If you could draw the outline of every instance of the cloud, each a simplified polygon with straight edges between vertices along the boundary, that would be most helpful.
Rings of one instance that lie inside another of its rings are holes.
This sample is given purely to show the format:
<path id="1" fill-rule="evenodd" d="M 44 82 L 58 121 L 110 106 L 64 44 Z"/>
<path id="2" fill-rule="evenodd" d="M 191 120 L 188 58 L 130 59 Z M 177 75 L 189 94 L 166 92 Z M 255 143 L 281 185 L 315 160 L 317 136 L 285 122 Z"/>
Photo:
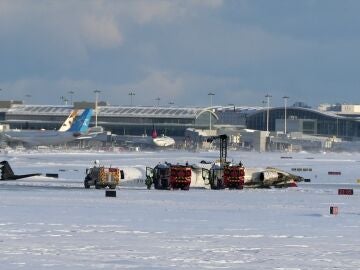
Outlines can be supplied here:
<path id="1" fill-rule="evenodd" d="M 0 45 L 0 55 L 3 62 L 15 62 L 16 55 L 23 59 L 29 58 L 27 70 L 32 70 L 36 74 L 27 74 L 31 76 L 51 70 L 67 69 L 71 66 L 77 67 L 88 62 L 93 56 L 92 51 L 106 52 L 108 50 L 121 49 L 128 35 L 128 42 L 136 43 L 133 36 L 134 24 L 149 24 L 155 22 L 177 22 L 177 19 L 189 16 L 194 10 L 208 8 L 213 9 L 221 6 L 222 1 L 217 0 L 207 1 L 169 1 L 159 0 L 147 1 L 143 0 L 133 1 L 56 1 L 5 1 L 0 1 L 0 37 L 2 41 Z"/>
<path id="2" fill-rule="evenodd" d="M 30 101 L 35 104 L 62 104 L 61 96 L 63 96 L 70 100 L 70 96 L 69 91 L 74 91 L 73 100 L 80 101 L 84 100 L 88 101 L 92 101 L 96 98 L 92 91 L 96 88 L 96 82 L 89 80 L 74 80 L 67 78 L 56 80 L 32 77 L 33 78 L 26 78 L 8 82 L 3 82 L 2 87 L 3 91 L 1 93 L 2 99 L 15 100 L 25 100 L 29 101 L 27 95 L 31 95 Z"/>
<path id="3" fill-rule="evenodd" d="M 100 84 L 90 79 L 86 80 L 76 80 L 68 78 L 62 78 L 57 80 L 53 80 L 34 77 L 24 79 L 20 79 L 14 82 L 2 82 L 3 91 L 1 93 L 2 97 L 8 99 L 18 99 L 22 100 L 27 99 L 26 95 L 31 94 L 31 100 L 36 103 L 43 104 L 61 104 L 60 96 L 63 96 L 70 100 L 70 96 L 69 91 L 74 91 L 73 99 L 77 101 L 91 101 L 95 98 L 93 90 L 97 89 L 101 90 L 100 99 L 106 101 L 112 105 L 129 105 L 128 92 L 135 92 L 134 104 L 151 106 L 157 104 L 156 98 L 160 97 L 160 104 L 166 105 L 170 102 L 178 101 L 180 96 L 185 92 L 183 78 L 175 76 L 169 72 L 157 71 L 150 71 L 143 78 L 138 81 L 126 84 L 118 84 L 111 82 Z"/>
<path id="4" fill-rule="evenodd" d="M 123 36 L 121 32 L 114 19 L 110 17 L 100 16 L 96 16 L 93 14 L 85 14 L 82 18 L 80 22 L 80 31 L 81 35 L 84 39 L 85 43 L 91 47 L 103 49 L 112 48 L 117 47 L 121 45 L 123 41 Z"/>
<path id="5" fill-rule="evenodd" d="M 188 73 L 174 73 L 155 70 L 150 72 L 143 78 L 139 82 L 135 82 L 131 84 L 119 86 L 114 86 L 118 93 L 123 93 L 125 97 L 130 91 L 136 94 L 134 104 L 141 105 L 156 105 L 155 98 L 160 97 L 161 99 L 160 104 L 166 106 L 169 102 L 173 102 L 178 106 L 208 106 L 210 102 L 208 94 L 210 92 L 214 93 L 213 105 L 225 105 L 232 103 L 239 105 L 245 105 L 245 100 L 254 105 L 259 105 L 264 94 L 262 89 L 253 88 L 251 89 L 246 87 L 246 81 L 241 78 L 234 76 L 213 76 Z M 128 104 L 126 98 L 126 102 L 120 104 Z"/>
<path id="6" fill-rule="evenodd" d="M 49 51 L 54 55 L 56 50 L 58 55 L 65 54 L 75 58 L 76 54 L 82 55 L 78 60 L 85 60 L 84 56 L 88 54 L 88 49 L 107 49 L 121 46 L 123 41 L 123 35 L 121 31 L 119 22 L 114 18 L 114 12 L 112 12 L 99 1 L 87 1 L 86 3 L 81 1 L 64 2 L 44 1 L 1 1 L 0 5 L 0 38 L 2 35 L 7 42 L 18 42 L 18 51 L 24 45 L 32 46 L 34 48 L 41 48 L 38 53 L 35 49 L 35 54 Z"/>
<path id="7" fill-rule="evenodd" d="M 163 18 L 169 19 L 174 12 L 174 8 L 173 4 L 169 1 L 132 1 L 134 2 L 123 5 L 122 9 L 131 11 L 127 14 L 131 14 L 133 20 L 138 23 L 143 24 L 148 23 L 156 19 Z"/>
<path id="8" fill-rule="evenodd" d="M 342 6 L 333 0 L 328 6 L 311 1 L 299 2 L 263 1 L 175 0 L 69 1 L 12 1 L 2 0 L 0 4 L 0 88 L 12 90 L 11 98 L 32 94 L 34 102 L 46 103 L 47 99 L 51 102 L 67 91 L 74 90 L 78 99 L 91 99 L 93 89 L 102 89 L 101 96 L 116 104 L 127 104 L 130 89 L 136 92 L 135 101 L 145 105 L 155 104 L 154 98 L 161 96 L 163 102 L 173 101 L 177 104 L 205 105 L 209 103 L 207 95 L 208 91 L 216 91 L 216 101 L 220 104 L 258 104 L 266 92 L 270 92 L 275 98 L 287 95 L 300 100 L 311 96 L 311 102 L 315 102 L 332 92 L 333 99 L 354 100 L 359 97 L 358 90 L 360 80 L 356 72 L 359 68 L 360 56 L 357 48 L 360 42 L 356 29 L 360 20 L 356 13 L 359 6 L 355 1 Z"/>
<path id="9" fill-rule="evenodd" d="M 176 22 L 179 18 L 183 18 L 188 17 L 194 15 L 197 11 L 205 9 L 214 9 L 222 7 L 223 1 L 221 0 L 174 0 L 170 1 L 166 0 L 154 0 L 150 1 L 146 0 L 138 0 L 136 1 L 123 1 L 119 3 L 119 7 L 120 13 L 124 16 L 130 16 L 135 23 L 143 24 L 147 24 L 155 21 L 158 22 L 164 21 L 167 22 Z"/>
<path id="10" fill-rule="evenodd" d="M 193 0 L 193 3 L 197 5 L 207 7 L 214 8 L 218 8 L 222 6 L 224 1 L 222 0 Z"/>
<path id="11" fill-rule="evenodd" d="M 135 97 L 137 104 L 148 105 L 155 105 L 155 99 L 159 97 L 161 99 L 160 104 L 166 105 L 170 102 L 173 102 L 185 91 L 184 86 L 184 82 L 182 78 L 174 75 L 169 72 L 159 71 L 155 70 L 150 72 L 143 77 L 140 81 L 120 86 L 118 89 L 122 92 L 128 93 L 129 92 L 135 92 L 136 96 Z"/>

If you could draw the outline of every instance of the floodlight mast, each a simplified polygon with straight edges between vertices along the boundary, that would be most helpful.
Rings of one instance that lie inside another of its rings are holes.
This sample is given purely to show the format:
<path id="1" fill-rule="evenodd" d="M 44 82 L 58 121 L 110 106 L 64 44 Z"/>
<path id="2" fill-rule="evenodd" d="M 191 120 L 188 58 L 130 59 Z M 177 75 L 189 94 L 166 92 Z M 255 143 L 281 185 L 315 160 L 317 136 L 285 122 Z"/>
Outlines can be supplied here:
<path id="1" fill-rule="evenodd" d="M 98 96 L 101 91 L 99 90 L 94 90 L 95 96 L 95 127 L 97 127 L 98 109 Z"/>
<path id="2" fill-rule="evenodd" d="M 268 94 L 264 96 L 267 98 L 267 124 L 266 126 L 267 136 L 269 136 L 269 117 L 270 103 L 270 99 L 272 96 Z"/>
<path id="3" fill-rule="evenodd" d="M 211 92 L 208 93 L 208 94 L 210 97 L 210 111 L 211 111 L 212 111 L 213 97 L 215 94 Z M 209 118 L 209 129 L 212 130 L 211 115 L 212 117 L 211 112 L 209 114 L 210 115 Z"/>
<path id="4" fill-rule="evenodd" d="M 135 95 L 135 93 L 131 91 L 131 93 L 130 91 L 128 95 L 130 96 L 130 106 L 134 105 L 133 104 L 133 98 Z"/>
<path id="5" fill-rule="evenodd" d="M 288 96 L 285 96 L 283 97 L 284 101 L 284 133 L 286 136 L 287 132 L 287 102 L 289 98 Z"/>

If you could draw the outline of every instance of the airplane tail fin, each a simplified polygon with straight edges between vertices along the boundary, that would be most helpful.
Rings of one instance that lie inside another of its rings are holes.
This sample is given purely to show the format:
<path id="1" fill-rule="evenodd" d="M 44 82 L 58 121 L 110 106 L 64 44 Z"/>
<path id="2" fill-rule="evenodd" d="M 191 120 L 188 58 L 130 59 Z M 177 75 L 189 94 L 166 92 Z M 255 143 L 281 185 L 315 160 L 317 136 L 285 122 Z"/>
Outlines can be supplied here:
<path id="1" fill-rule="evenodd" d="M 15 175 L 9 164 L 6 160 L 0 162 L 1 177 L 2 181 L 4 179 L 10 179 L 14 177 Z"/>
<path id="2" fill-rule="evenodd" d="M 157 132 L 154 125 L 153 124 L 152 137 L 153 139 L 157 138 L 158 134 L 157 136 Z"/>
<path id="3" fill-rule="evenodd" d="M 15 175 L 8 161 L 5 160 L 0 162 L 1 178 L 0 180 L 16 180 L 18 179 L 42 175 L 38 173 L 19 175 Z"/>
<path id="4" fill-rule="evenodd" d="M 72 110 L 70 114 L 63 124 L 62 125 L 58 131 L 64 132 L 65 131 L 69 130 L 73 123 L 77 115 L 78 111 L 79 110 Z"/>
<path id="5" fill-rule="evenodd" d="M 75 121 L 71 127 L 68 131 L 75 132 L 79 132 L 83 133 L 87 131 L 88 129 L 91 117 L 92 117 L 93 111 L 91 108 L 87 108 L 89 109 L 85 109 L 82 114 L 78 117 L 77 117 Z"/>

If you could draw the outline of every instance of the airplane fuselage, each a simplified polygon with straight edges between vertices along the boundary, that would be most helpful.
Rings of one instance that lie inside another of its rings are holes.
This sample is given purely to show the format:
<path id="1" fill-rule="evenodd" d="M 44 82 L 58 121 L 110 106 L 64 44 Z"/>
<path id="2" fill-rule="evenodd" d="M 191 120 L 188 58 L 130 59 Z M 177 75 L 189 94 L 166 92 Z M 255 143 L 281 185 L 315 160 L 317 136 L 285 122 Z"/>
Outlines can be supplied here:
<path id="1" fill-rule="evenodd" d="M 53 130 L 14 130 L 6 131 L 2 134 L 4 138 L 10 141 L 21 142 L 31 146 L 48 145 L 52 145 L 63 144 L 75 140 L 85 132 L 87 132 L 90 119 L 92 115 L 92 109 L 88 108 L 82 112 L 81 116 L 78 116 L 71 126 L 67 131 Z"/>
<path id="2" fill-rule="evenodd" d="M 8 140 L 22 142 L 32 146 L 45 145 L 53 145 L 66 143 L 75 140 L 81 134 L 74 132 L 62 132 L 55 130 L 15 130 L 11 131 L 3 132 Z"/>
<path id="3" fill-rule="evenodd" d="M 163 147 L 167 147 L 171 146 L 175 144 L 175 140 L 173 138 L 165 136 L 160 136 L 162 137 L 153 138 L 153 142 L 156 146 Z"/>

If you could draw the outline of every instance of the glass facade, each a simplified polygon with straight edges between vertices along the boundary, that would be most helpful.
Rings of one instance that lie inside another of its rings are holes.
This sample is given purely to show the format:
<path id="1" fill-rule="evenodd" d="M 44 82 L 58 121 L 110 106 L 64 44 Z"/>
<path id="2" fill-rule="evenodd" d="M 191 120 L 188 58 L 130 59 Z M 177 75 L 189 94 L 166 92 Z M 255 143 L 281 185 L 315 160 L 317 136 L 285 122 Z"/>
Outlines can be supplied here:
<path id="1" fill-rule="evenodd" d="M 287 110 L 287 119 L 304 119 L 315 120 L 316 128 L 312 126 L 305 126 L 308 125 L 312 125 L 311 122 L 304 122 L 304 130 L 318 130 L 316 135 L 329 136 L 335 136 L 350 139 L 354 137 L 360 137 L 360 118 L 339 116 L 321 112 L 310 109 L 298 108 L 293 108 L 289 107 Z M 246 121 L 248 129 L 266 130 L 267 109 L 264 110 L 260 110 L 249 115 L 248 116 Z M 284 108 L 271 108 L 269 111 L 269 131 L 275 131 L 275 123 L 276 119 L 284 119 Z"/>
<path id="2" fill-rule="evenodd" d="M 145 134 L 150 135 L 154 126 L 159 134 L 165 134 L 169 136 L 184 136 L 186 128 L 192 128 L 209 129 L 210 116 L 212 125 L 216 124 L 218 118 L 209 111 L 198 108 L 165 108 L 143 107 L 100 107 L 98 117 L 98 125 L 115 134 L 140 135 Z M 58 129 L 63 122 L 70 113 L 71 107 L 33 106 L 29 105 L 16 108 L 12 108 L 11 112 L 5 113 L 3 122 L 9 124 L 11 129 L 45 129 L 49 130 Z M 95 126 L 95 116 L 93 116 L 90 126 Z"/>

